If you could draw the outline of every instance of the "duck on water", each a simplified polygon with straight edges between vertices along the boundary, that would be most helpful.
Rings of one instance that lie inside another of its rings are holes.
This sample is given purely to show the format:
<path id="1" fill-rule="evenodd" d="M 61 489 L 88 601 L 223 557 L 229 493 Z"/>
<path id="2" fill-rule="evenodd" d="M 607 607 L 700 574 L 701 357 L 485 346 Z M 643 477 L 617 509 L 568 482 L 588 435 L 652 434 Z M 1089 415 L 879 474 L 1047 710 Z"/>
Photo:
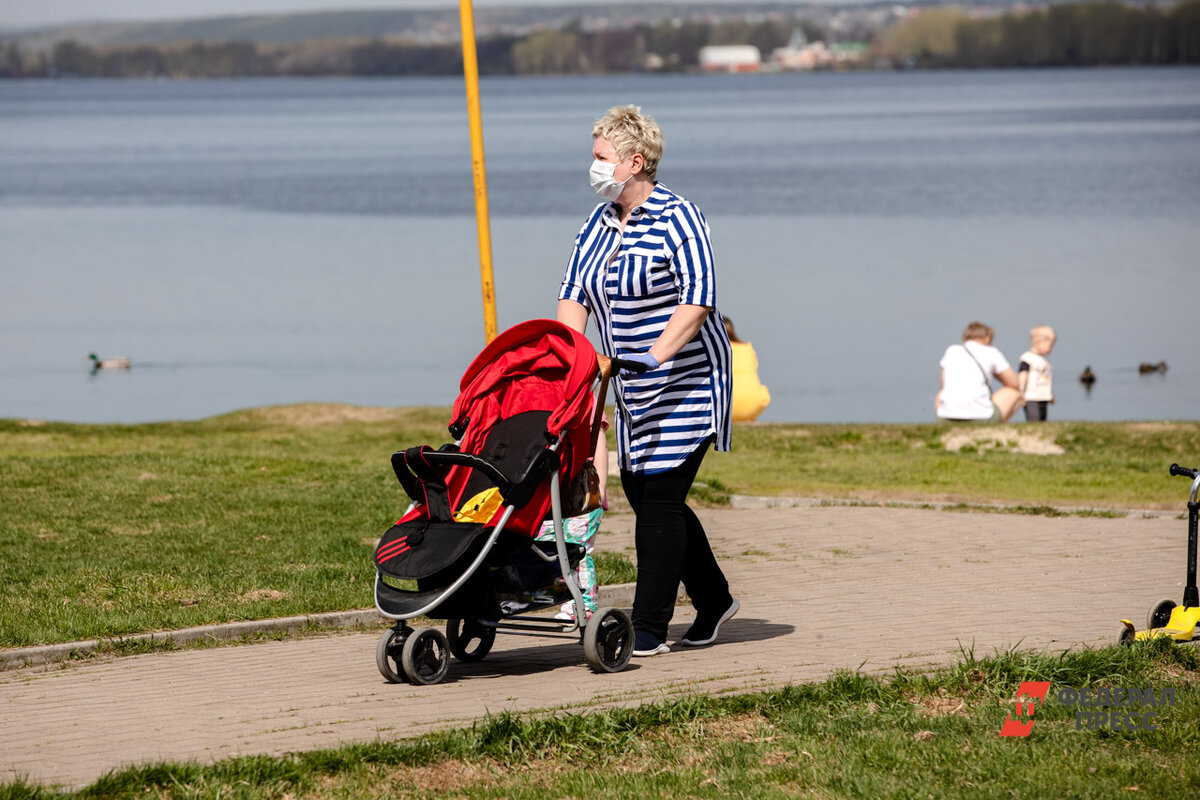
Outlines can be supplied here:
<path id="1" fill-rule="evenodd" d="M 93 364 L 92 370 L 111 369 L 131 369 L 131 361 L 129 357 L 122 356 L 118 356 L 101 359 L 94 353 L 88 354 Z"/>

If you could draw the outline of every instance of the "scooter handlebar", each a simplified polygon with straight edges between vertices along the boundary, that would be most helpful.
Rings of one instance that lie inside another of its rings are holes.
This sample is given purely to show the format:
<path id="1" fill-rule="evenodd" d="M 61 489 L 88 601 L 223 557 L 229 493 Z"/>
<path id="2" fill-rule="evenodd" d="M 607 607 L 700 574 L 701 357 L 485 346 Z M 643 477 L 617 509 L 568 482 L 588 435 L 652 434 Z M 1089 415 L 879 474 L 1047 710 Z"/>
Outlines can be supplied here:
<path id="1" fill-rule="evenodd" d="M 1170 467 L 1170 476 L 1185 476 L 1195 480 L 1200 474 L 1200 470 L 1183 467 L 1174 463 Z"/>

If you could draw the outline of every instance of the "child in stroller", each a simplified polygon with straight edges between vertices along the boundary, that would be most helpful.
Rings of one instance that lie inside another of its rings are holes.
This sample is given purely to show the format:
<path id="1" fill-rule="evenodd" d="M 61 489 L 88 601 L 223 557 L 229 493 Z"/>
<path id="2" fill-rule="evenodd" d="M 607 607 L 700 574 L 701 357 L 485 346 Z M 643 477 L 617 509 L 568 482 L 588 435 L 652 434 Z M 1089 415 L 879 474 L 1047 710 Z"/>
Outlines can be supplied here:
<path id="1" fill-rule="evenodd" d="M 415 447 L 392 455 L 392 467 L 414 505 L 382 537 L 376 549 L 375 603 L 380 612 L 397 623 L 380 638 L 376 653 L 377 667 L 388 681 L 435 685 L 447 675 L 450 654 L 464 662 L 478 661 L 489 653 L 498 631 L 565 637 L 562 620 L 532 613 L 569 599 L 577 610 L 586 607 L 575 573 L 585 548 L 566 542 L 563 518 L 591 509 L 564 508 L 563 489 L 597 474 L 587 465 L 599 428 L 603 396 L 611 370 L 625 365 L 602 358 L 584 336 L 553 320 L 533 320 L 506 330 L 484 349 L 465 372 L 449 429 L 456 442 L 439 448 Z M 598 608 L 590 618 L 581 614 L 567 631 L 578 631 L 589 666 L 598 673 L 624 670 L 632 653 L 634 633 L 628 614 L 617 608 Z M 436 628 L 411 628 L 406 622 L 418 616 L 447 620 L 445 635 Z M 553 544 L 534 541 L 549 511 L 555 532 Z M 515 613 L 506 613 L 500 600 L 516 595 L 532 601 Z M 590 388 L 598 378 L 601 398 L 597 403 Z"/>

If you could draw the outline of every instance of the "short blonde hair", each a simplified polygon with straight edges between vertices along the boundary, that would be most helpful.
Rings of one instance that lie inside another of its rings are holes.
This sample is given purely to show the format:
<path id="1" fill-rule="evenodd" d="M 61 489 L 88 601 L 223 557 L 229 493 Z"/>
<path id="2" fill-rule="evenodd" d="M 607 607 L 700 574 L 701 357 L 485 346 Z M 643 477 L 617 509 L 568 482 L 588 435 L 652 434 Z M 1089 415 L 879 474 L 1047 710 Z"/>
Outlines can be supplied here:
<path id="1" fill-rule="evenodd" d="M 994 329 L 984 323 L 977 321 L 973 321 L 967 325 L 963 333 L 962 341 L 964 342 L 973 340 L 982 341 L 990 337 L 994 337 Z"/>
<path id="2" fill-rule="evenodd" d="M 662 132 L 655 120 L 642 112 L 640 107 L 634 105 L 614 106 L 602 117 L 595 122 L 592 132 L 593 139 L 603 137 L 609 141 L 622 159 L 626 159 L 635 154 L 642 154 L 644 161 L 644 171 L 649 179 L 654 179 L 663 153 L 664 143 Z"/>
<path id="3" fill-rule="evenodd" d="M 1056 340 L 1056 333 L 1049 325 L 1037 325 L 1030 330 L 1030 338 L 1031 342 L 1046 339 L 1053 341 Z"/>

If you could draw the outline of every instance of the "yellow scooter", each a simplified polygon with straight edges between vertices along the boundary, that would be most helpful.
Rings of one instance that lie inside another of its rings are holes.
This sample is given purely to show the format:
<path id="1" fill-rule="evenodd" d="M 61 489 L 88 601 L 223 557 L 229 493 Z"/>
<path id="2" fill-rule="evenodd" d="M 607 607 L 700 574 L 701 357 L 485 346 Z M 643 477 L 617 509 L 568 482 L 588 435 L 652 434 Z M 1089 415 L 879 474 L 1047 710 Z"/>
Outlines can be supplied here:
<path id="1" fill-rule="evenodd" d="M 1200 637 L 1200 630 L 1196 629 L 1200 621 L 1200 594 L 1197 587 L 1197 531 L 1200 506 L 1198 499 L 1200 492 L 1200 470 L 1181 467 L 1177 464 L 1171 464 L 1170 471 L 1171 476 L 1185 476 L 1193 479 L 1188 504 L 1188 528 L 1187 581 L 1184 592 L 1182 605 L 1176 605 L 1173 600 L 1165 599 L 1154 604 L 1148 613 L 1146 630 L 1136 631 L 1134 623 L 1126 619 L 1121 620 L 1124 626 L 1119 638 L 1121 644 L 1130 644 L 1135 641 L 1160 637 L 1169 637 L 1180 642 L 1188 642 Z"/>

